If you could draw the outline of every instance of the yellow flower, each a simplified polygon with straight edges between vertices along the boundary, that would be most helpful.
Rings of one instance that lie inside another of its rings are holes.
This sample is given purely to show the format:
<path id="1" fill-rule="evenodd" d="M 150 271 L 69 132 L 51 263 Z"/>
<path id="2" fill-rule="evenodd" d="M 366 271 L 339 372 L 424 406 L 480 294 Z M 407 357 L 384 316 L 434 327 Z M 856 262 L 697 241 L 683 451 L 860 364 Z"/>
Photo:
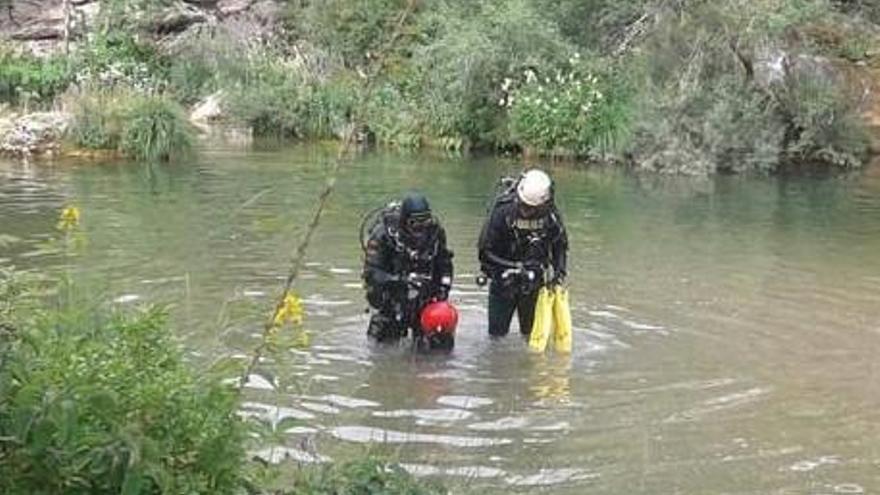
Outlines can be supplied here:
<path id="1" fill-rule="evenodd" d="M 274 320 L 274 325 L 279 326 L 287 322 L 298 325 L 303 323 L 304 309 L 301 299 L 292 293 L 288 292 L 285 296 L 279 308 L 277 309 Z"/>
<path id="2" fill-rule="evenodd" d="M 68 231 L 79 225 L 81 213 L 79 209 L 75 206 L 68 206 L 63 209 L 61 213 L 57 227 L 58 229 Z"/>

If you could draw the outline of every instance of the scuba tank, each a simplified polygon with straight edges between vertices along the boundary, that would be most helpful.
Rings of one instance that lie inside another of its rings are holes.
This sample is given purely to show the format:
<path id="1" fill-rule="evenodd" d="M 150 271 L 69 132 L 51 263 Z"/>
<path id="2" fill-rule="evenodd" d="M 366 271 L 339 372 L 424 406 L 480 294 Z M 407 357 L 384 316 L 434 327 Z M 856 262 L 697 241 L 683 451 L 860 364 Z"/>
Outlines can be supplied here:
<path id="1" fill-rule="evenodd" d="M 486 216 L 480 232 L 478 243 L 478 252 L 482 252 L 486 243 L 486 237 L 491 219 L 492 214 L 499 205 L 516 199 L 516 190 L 522 175 L 517 177 L 507 176 L 500 177 L 495 186 L 495 193 L 486 207 Z M 475 279 L 475 283 L 481 287 L 485 286 L 488 282 L 488 276 L 482 269 Z"/>
<path id="2" fill-rule="evenodd" d="M 368 240 L 370 235 L 379 224 L 385 224 L 387 220 L 393 215 L 399 215 L 401 203 L 398 201 L 393 201 L 381 206 L 373 209 L 367 212 L 362 218 L 359 230 L 359 241 L 363 252 L 366 253 Z"/>

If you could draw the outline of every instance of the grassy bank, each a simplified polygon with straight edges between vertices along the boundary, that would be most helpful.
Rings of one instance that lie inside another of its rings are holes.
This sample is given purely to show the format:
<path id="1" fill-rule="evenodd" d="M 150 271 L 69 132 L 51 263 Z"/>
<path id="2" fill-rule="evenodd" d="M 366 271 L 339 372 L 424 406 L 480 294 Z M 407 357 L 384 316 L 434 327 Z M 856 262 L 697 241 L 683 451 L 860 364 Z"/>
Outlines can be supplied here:
<path id="1" fill-rule="evenodd" d="M 0 99 L 14 103 L 52 100 L 73 84 L 87 98 L 101 98 L 106 91 L 147 94 L 158 102 L 140 107 L 152 124 L 140 127 L 170 138 L 130 139 L 126 154 L 143 159 L 168 158 L 187 148 L 189 140 L 179 109 L 221 90 L 227 117 L 250 128 L 257 135 L 307 139 L 335 138 L 351 131 L 355 117 L 364 135 L 377 144 L 404 149 L 438 145 L 452 150 L 475 149 L 616 161 L 662 172 L 772 172 L 801 164 L 851 169 L 865 163 L 868 141 L 859 113 L 859 90 L 853 86 L 849 68 L 873 63 L 878 41 L 877 11 L 870 3 L 823 0 L 781 0 L 694 2 L 583 0 L 425 1 L 400 25 L 405 0 L 366 2 L 330 0 L 323 2 L 279 2 L 282 13 L 263 40 L 249 36 L 248 25 L 222 25 L 159 50 L 152 47 L 148 21 L 115 18 L 65 62 L 55 60 L 39 70 L 28 57 L 0 56 L 0 74 L 16 74 L 16 83 L 0 89 Z M 77 146 L 118 148 L 128 130 L 117 130 L 112 118 L 93 118 L 89 110 L 81 110 L 72 136 Z M 122 0 L 107 1 L 106 16 L 115 8 L 134 8 Z M 375 91 L 365 94 L 366 78 L 375 78 Z M 387 44 L 391 31 L 401 34 L 389 51 Z M 160 150 L 150 150 L 145 143 L 162 142 Z"/>
<path id="2" fill-rule="evenodd" d="M 224 382 L 221 374 L 195 370 L 183 357 L 163 312 L 155 309 L 124 313 L 75 296 L 77 288 L 62 284 L 22 281 L 22 276 L 0 270 L 0 492 L 7 494 L 111 494 L 249 493 L 304 494 L 378 493 L 412 495 L 446 493 L 441 487 L 419 482 L 392 464 L 371 457 L 332 465 L 305 467 L 290 465 L 268 467 L 249 461 L 246 451 L 260 441 L 251 436 L 261 428 L 238 417 L 239 394 Z"/>

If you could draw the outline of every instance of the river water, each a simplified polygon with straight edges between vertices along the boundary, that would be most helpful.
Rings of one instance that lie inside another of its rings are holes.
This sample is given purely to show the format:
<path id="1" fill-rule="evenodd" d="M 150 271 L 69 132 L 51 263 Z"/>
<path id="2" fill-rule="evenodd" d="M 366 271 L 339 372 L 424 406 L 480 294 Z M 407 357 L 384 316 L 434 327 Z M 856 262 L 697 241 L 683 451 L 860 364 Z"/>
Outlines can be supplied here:
<path id="1" fill-rule="evenodd" d="M 254 453 L 272 461 L 302 462 L 350 457 L 382 445 L 411 470 L 478 492 L 619 493 L 875 493 L 880 491 L 880 383 L 877 379 L 880 333 L 880 166 L 848 178 L 719 178 L 708 180 L 628 175 L 615 170 L 551 167 L 570 238 L 570 276 L 575 339 L 572 357 L 530 355 L 515 329 L 507 339 L 490 342 L 486 330 L 486 292 L 474 284 L 476 238 L 495 179 L 520 167 L 515 161 L 370 154 L 347 167 L 310 249 L 307 266 L 296 288 L 305 301 L 309 346 L 263 362 L 250 381 L 243 413 L 264 417 L 278 429 L 272 444 Z M 167 304 L 189 354 L 199 363 L 248 354 L 286 273 L 293 246 L 304 231 L 334 152 L 314 145 L 262 150 L 205 150 L 192 163 L 149 167 L 124 163 L 31 165 L 0 162 L 0 264 L 67 274 L 86 282 L 94 296 L 118 305 Z M 451 356 L 414 356 L 407 347 L 377 348 L 367 345 L 357 229 L 363 213 L 413 187 L 425 191 L 447 228 L 458 275 L 452 299 L 462 312 L 457 345 Z M 80 233 L 63 253 L 49 245 L 61 207 L 75 204 L 83 212 Z"/>

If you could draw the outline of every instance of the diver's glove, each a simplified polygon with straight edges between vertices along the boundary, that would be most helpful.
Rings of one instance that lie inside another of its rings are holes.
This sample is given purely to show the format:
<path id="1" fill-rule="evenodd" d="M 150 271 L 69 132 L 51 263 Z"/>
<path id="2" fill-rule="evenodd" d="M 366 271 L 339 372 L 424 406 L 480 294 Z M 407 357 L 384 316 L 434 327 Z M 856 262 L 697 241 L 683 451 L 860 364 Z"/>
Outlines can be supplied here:
<path id="1" fill-rule="evenodd" d="M 436 296 L 438 300 L 443 301 L 447 301 L 451 288 L 452 278 L 449 276 L 443 276 L 440 281 L 439 287 Z"/>

